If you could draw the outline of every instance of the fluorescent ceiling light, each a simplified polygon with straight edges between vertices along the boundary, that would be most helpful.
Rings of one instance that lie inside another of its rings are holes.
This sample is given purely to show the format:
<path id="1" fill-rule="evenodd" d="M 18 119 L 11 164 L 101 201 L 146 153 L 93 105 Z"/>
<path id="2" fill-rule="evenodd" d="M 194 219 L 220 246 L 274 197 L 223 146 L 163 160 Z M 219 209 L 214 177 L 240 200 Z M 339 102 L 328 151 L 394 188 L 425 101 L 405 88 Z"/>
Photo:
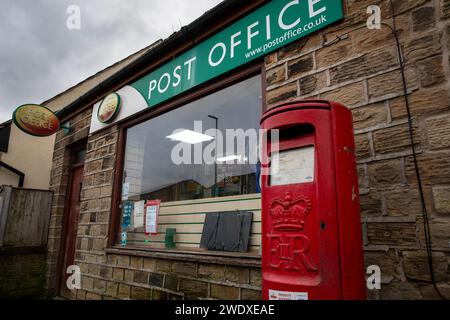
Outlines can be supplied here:
<path id="1" fill-rule="evenodd" d="M 217 159 L 217 162 L 227 162 L 237 160 L 241 160 L 242 157 L 238 155 L 232 155 L 223 157 Z"/>
<path id="2" fill-rule="evenodd" d="M 166 137 L 172 140 L 183 142 L 191 144 L 195 144 L 213 140 L 215 138 L 201 133 L 190 130 L 184 130 L 177 133 L 171 135 Z"/>

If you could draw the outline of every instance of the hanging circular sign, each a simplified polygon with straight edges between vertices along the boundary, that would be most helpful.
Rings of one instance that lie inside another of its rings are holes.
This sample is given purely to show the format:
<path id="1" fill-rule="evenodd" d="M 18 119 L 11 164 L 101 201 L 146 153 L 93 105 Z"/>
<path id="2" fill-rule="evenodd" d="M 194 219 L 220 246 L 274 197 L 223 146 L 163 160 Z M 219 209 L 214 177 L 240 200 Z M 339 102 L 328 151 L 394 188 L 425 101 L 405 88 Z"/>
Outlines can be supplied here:
<path id="1" fill-rule="evenodd" d="M 24 104 L 26 105 L 19 106 L 14 112 L 12 117 L 13 121 L 19 129 L 31 135 L 41 137 L 51 136 L 59 130 L 60 124 L 59 120 L 53 112 L 47 108 L 39 105 L 33 104 Z"/>
<path id="2" fill-rule="evenodd" d="M 103 99 L 98 109 L 98 113 L 97 114 L 98 120 L 102 123 L 108 123 L 112 121 L 117 115 L 120 109 L 120 104 L 121 100 L 119 95 L 116 93 L 111 93 Z"/>

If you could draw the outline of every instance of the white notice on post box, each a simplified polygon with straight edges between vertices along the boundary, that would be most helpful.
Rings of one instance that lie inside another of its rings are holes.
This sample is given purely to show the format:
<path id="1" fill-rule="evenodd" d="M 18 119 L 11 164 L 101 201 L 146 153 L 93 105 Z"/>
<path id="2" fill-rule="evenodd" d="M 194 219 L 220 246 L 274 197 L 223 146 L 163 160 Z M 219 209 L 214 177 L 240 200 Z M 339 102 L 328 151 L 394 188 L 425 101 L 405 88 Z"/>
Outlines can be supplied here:
<path id="1" fill-rule="evenodd" d="M 302 148 L 278 152 L 273 153 L 271 158 L 270 177 L 270 185 L 275 186 L 302 183 L 309 183 L 314 181 L 315 157 L 315 150 L 314 145 Z"/>
<path id="2" fill-rule="evenodd" d="M 287 292 L 283 291 L 269 290 L 269 300 L 309 300 L 307 292 Z"/>

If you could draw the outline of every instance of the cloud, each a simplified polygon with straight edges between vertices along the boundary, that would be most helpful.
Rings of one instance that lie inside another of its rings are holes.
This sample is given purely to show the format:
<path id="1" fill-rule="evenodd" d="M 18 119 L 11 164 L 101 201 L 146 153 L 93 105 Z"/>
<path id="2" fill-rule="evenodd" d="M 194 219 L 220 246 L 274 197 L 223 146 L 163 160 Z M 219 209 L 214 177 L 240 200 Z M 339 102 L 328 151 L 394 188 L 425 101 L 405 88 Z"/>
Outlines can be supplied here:
<path id="1" fill-rule="evenodd" d="M 186 25 L 222 1 L 220 0 L 88 0 L 2 0 L 2 10 L 0 10 L 0 38 L 2 42 L 0 49 L 0 123 L 9 119 L 15 107 L 25 103 L 40 103 L 60 93 L 90 76 L 161 38 L 165 38 L 173 32 L 180 29 L 180 23 Z M 66 11 L 71 4 L 81 7 L 81 30 L 70 30 L 65 26 L 69 15 Z"/>

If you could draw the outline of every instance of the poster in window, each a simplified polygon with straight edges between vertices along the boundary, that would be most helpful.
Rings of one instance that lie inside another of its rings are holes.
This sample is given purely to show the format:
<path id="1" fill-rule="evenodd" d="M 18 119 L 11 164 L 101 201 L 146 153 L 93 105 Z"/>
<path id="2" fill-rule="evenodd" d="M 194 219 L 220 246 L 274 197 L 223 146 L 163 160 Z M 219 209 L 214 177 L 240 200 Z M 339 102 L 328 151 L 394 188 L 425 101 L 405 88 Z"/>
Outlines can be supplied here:
<path id="1" fill-rule="evenodd" d="M 122 201 L 127 201 L 129 199 L 129 195 L 130 183 L 127 182 L 123 184 L 122 189 Z"/>
<path id="2" fill-rule="evenodd" d="M 160 200 L 154 200 L 152 201 L 147 201 L 145 208 L 144 220 L 145 222 L 145 234 L 148 235 L 156 235 L 157 233 L 157 226 L 158 218 L 160 207 Z"/>
<path id="3" fill-rule="evenodd" d="M 136 228 L 140 228 L 144 226 L 144 213 L 145 201 L 143 200 L 134 203 L 134 208 L 133 223 L 133 227 Z"/>
<path id="4" fill-rule="evenodd" d="M 123 214 L 122 227 L 125 229 L 130 227 L 131 223 L 131 218 L 134 206 L 133 202 L 132 202 L 126 201 L 128 202 L 124 202 L 123 209 Z"/>

